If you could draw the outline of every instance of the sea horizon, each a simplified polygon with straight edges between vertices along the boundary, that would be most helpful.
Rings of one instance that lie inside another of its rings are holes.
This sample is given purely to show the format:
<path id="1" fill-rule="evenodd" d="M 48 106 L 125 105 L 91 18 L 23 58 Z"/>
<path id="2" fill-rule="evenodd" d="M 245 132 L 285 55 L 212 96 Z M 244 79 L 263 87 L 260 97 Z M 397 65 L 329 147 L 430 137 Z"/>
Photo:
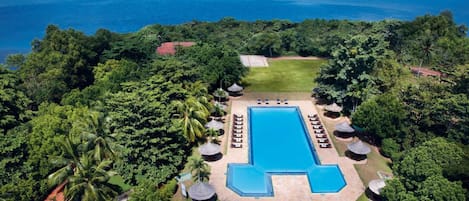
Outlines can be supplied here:
<path id="1" fill-rule="evenodd" d="M 451 11 L 457 24 L 469 25 L 469 3 L 456 0 L 448 0 L 444 2 L 433 2 L 426 4 L 419 2 L 399 0 L 385 0 L 378 2 L 368 2 L 364 0 L 266 0 L 172 0 L 135 0 L 130 2 L 122 0 L 100 0 L 96 1 L 84 0 L 3 0 L 0 4 L 0 63 L 3 63 L 6 56 L 13 53 L 28 53 L 31 47 L 30 43 L 35 39 L 40 39 L 44 36 L 47 25 L 52 24 L 56 25 L 63 29 L 72 28 L 89 35 L 102 28 L 119 33 L 125 33 L 137 31 L 145 26 L 154 24 L 173 25 L 190 22 L 194 20 L 201 21 L 215 22 L 226 17 L 231 17 L 237 20 L 247 21 L 280 19 L 295 22 L 300 22 L 307 19 L 326 19 L 374 21 L 389 19 L 403 20 L 407 21 L 426 14 L 436 15 L 445 10 Z"/>

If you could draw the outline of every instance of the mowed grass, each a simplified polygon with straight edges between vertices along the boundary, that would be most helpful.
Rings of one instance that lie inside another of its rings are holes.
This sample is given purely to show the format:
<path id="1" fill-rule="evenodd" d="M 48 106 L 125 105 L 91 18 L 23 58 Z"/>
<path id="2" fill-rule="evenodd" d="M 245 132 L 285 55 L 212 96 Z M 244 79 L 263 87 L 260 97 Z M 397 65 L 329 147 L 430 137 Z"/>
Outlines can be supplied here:
<path id="1" fill-rule="evenodd" d="M 269 60 L 269 67 L 256 67 L 250 68 L 250 71 L 242 82 L 245 87 L 246 87 L 245 92 L 310 92 L 315 85 L 314 79 L 318 76 L 319 70 L 321 65 L 326 63 L 327 60 Z"/>

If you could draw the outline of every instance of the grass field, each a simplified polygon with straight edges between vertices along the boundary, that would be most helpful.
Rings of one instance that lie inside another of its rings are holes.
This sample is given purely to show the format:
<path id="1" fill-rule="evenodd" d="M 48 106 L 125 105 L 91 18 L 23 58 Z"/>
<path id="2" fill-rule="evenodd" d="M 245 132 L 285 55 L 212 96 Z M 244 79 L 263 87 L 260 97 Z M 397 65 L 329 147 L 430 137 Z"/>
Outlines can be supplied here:
<path id="1" fill-rule="evenodd" d="M 250 72 L 241 83 L 246 87 L 245 91 L 248 92 L 310 92 L 315 85 L 314 80 L 318 74 L 321 65 L 327 62 L 326 60 L 277 60 L 275 61 L 269 60 L 269 67 L 250 68 Z"/>

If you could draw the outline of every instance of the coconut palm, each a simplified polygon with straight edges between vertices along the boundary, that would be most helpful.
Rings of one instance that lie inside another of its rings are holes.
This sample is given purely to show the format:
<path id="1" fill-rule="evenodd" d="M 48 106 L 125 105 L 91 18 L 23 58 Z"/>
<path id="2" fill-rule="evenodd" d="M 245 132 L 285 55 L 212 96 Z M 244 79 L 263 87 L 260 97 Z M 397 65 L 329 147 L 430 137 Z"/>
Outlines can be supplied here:
<path id="1" fill-rule="evenodd" d="M 64 166 L 48 176 L 48 183 L 53 186 L 66 182 L 65 188 L 65 197 L 69 200 L 112 200 L 120 191 L 120 187 L 109 183 L 109 178 L 117 173 L 111 171 L 113 161 L 109 159 L 101 160 L 96 160 L 91 150 L 85 150 L 86 146 L 82 146 L 82 141 L 80 138 L 69 135 L 61 143 L 61 148 L 64 156 L 53 162 L 61 162 Z"/>
<path id="2" fill-rule="evenodd" d="M 218 144 L 220 143 L 220 140 L 218 140 L 219 131 L 217 131 L 214 129 L 207 129 L 207 136 L 209 136 L 208 142 L 209 141 L 213 143 Z"/>
<path id="3" fill-rule="evenodd" d="M 86 124 L 83 128 L 81 135 L 85 149 L 90 151 L 93 156 L 95 160 L 101 161 L 105 159 L 116 159 L 116 152 L 113 150 L 118 147 L 113 143 L 115 140 L 113 136 L 107 126 L 111 118 L 103 114 L 105 113 L 90 113 L 86 120 Z"/>
<path id="4" fill-rule="evenodd" d="M 201 157 L 199 157 L 194 156 L 189 158 L 189 162 L 188 165 L 190 170 L 193 175 L 194 180 L 198 182 L 208 181 L 209 179 L 210 173 L 209 168 L 207 164 Z"/>
<path id="5" fill-rule="evenodd" d="M 203 138 L 205 129 L 204 125 L 209 114 L 208 109 L 203 105 L 194 97 L 189 97 L 185 102 L 179 101 L 174 101 L 175 106 L 178 118 L 177 122 L 182 126 L 183 133 L 186 138 L 189 142 L 194 142 L 196 138 Z"/>

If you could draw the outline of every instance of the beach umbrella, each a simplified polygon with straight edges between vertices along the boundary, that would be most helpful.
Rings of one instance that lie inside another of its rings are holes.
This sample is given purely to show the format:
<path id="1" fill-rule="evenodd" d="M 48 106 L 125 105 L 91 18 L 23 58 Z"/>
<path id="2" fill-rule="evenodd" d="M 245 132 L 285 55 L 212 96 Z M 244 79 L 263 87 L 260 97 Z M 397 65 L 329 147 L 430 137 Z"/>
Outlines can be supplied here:
<path id="1" fill-rule="evenodd" d="M 209 156 L 214 155 L 220 153 L 221 147 L 220 149 L 220 145 L 208 142 L 202 145 L 198 148 L 201 155 Z"/>
<path id="2" fill-rule="evenodd" d="M 385 181 L 384 179 L 374 179 L 376 180 L 371 180 L 368 185 L 368 187 L 371 191 L 377 195 L 380 195 L 381 190 L 386 186 Z"/>
<path id="3" fill-rule="evenodd" d="M 359 155 L 365 155 L 371 152 L 371 151 L 370 147 L 366 145 L 360 140 L 355 142 L 354 142 L 347 145 L 347 148 L 352 152 Z"/>
<path id="4" fill-rule="evenodd" d="M 355 130 L 346 122 L 342 122 L 335 125 L 335 130 L 339 132 L 346 133 L 353 133 Z"/>
<path id="5" fill-rule="evenodd" d="M 239 92 L 243 90 L 243 87 L 240 86 L 235 83 L 233 85 L 227 88 L 229 90 L 227 91 L 234 92 Z"/>
<path id="6" fill-rule="evenodd" d="M 333 103 L 333 104 L 325 106 L 325 108 L 324 109 L 331 112 L 337 112 L 337 113 L 342 111 L 342 107 L 338 105 L 335 103 Z"/>
<path id="7" fill-rule="evenodd" d="M 188 192 L 191 199 L 196 200 L 207 200 L 213 197 L 215 194 L 216 193 L 214 187 L 208 183 L 198 182 L 190 187 Z"/>
<path id="8" fill-rule="evenodd" d="M 213 118 L 211 121 L 206 124 L 205 125 L 206 128 L 217 130 L 220 130 L 224 128 L 224 124 L 222 122 L 214 120 Z"/>

